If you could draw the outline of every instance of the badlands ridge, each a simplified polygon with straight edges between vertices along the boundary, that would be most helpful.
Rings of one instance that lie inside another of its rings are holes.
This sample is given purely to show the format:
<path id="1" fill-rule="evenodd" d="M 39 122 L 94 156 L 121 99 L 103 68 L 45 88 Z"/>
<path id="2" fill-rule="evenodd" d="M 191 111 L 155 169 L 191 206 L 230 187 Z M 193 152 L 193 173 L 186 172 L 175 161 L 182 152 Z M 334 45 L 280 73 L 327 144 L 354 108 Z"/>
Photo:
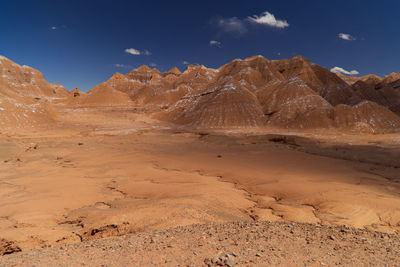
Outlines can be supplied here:
<path id="1" fill-rule="evenodd" d="M 400 197 L 400 75 L 352 77 L 338 75 L 299 56 L 284 60 L 268 60 L 260 55 L 241 60 L 237 59 L 217 69 L 189 65 L 183 73 L 176 68 L 164 73 L 146 66 L 135 69 L 124 75 L 119 73 L 85 93 L 78 89 L 69 91 L 60 84 L 48 84 L 40 72 L 27 66 L 21 66 L 4 57 L 0 57 L 0 256 L 0 266 L 38 266 L 54 263 L 54 259 L 64 259 L 58 265 L 151 265 L 196 264 L 233 266 L 235 262 L 241 265 L 369 265 L 395 265 L 399 263 Z"/>
<path id="2" fill-rule="evenodd" d="M 360 78 L 338 75 L 299 56 L 286 60 L 268 60 L 261 56 L 255 56 L 243 60 L 237 59 L 217 69 L 190 65 L 182 74 L 176 67 L 165 73 L 143 66 L 124 75 L 117 72 L 107 81 L 91 89 L 87 94 L 77 89 L 68 92 L 61 84 L 48 84 L 40 72 L 29 67 L 19 65 L 3 57 L 0 59 L 1 113 L 1 131 L 34 127 L 55 122 L 57 107 L 63 106 L 72 108 L 93 107 L 135 107 L 152 118 L 188 129 L 217 129 L 266 127 L 298 129 L 336 129 L 346 131 L 373 133 L 396 132 L 400 127 L 400 74 L 393 73 L 383 79 L 372 74 Z"/>

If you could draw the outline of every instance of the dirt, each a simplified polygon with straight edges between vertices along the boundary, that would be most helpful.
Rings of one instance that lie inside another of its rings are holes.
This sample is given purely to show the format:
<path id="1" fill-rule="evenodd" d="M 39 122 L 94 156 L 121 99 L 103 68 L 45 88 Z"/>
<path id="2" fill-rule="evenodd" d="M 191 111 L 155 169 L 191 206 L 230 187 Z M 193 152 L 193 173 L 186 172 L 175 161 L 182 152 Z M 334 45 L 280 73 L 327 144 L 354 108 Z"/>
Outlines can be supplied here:
<path id="1" fill-rule="evenodd" d="M 400 266 L 399 259 L 400 240 L 398 235 L 394 235 L 340 226 L 333 227 L 324 225 L 278 222 L 238 222 L 234 223 L 193 225 L 155 231 L 148 231 L 112 238 L 35 250 L 0 257 L 0 266 L 155 266 L 331 266 Z"/>

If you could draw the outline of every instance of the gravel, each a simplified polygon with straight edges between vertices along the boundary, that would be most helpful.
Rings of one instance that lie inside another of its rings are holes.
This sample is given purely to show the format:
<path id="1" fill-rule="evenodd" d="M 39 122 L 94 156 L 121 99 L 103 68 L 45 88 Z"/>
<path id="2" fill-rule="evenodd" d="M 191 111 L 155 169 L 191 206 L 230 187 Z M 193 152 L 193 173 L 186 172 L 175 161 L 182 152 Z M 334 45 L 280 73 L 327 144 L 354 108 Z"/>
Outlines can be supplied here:
<path id="1" fill-rule="evenodd" d="M 103 239 L 93 241 L 13 253 L 0 257 L 0 266 L 153 266 L 280 266 L 364 266 L 368 265 L 381 266 L 400 266 L 400 236 L 360 229 L 355 229 L 344 226 L 332 226 L 309 224 L 277 222 L 231 222 L 233 223 L 192 225 L 156 231 L 143 232 L 122 236 L 117 238 Z"/>

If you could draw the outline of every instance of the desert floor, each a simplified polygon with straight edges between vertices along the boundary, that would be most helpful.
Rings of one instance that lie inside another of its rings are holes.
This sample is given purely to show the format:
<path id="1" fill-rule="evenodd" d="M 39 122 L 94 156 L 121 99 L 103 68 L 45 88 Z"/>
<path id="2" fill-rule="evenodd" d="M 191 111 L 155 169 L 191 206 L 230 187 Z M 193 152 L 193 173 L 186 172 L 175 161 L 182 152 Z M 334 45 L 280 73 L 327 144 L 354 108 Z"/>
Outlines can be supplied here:
<path id="1" fill-rule="evenodd" d="M 151 231 L 156 231 L 195 224 L 235 223 L 244 224 L 265 221 L 278 221 L 327 225 L 341 225 L 398 235 L 400 228 L 400 134 L 380 135 L 360 135 L 325 132 L 295 132 L 267 129 L 205 132 L 173 128 L 151 120 L 133 109 L 80 109 L 72 112 L 68 109 L 59 109 L 58 125 L 21 134 L 1 134 L 0 140 L 0 254 L 14 254 L 0 257 L 0 264 L 7 265 L 7 260 L 23 251 L 51 246 L 64 246 L 68 244 Z M 272 260 L 271 264 L 300 264 L 296 261 L 281 262 Z M 395 263 L 400 257 L 398 253 L 392 256 Z M 397 236 L 394 245 L 399 245 Z M 191 229 L 203 229 L 199 226 Z"/>

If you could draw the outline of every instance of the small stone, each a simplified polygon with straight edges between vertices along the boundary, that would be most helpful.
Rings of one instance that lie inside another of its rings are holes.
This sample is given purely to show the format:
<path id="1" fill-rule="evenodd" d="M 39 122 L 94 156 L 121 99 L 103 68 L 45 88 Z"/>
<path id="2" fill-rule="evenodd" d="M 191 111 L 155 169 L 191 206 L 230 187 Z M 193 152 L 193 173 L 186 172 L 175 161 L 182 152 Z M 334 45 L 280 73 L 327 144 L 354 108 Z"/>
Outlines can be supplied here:
<path id="1" fill-rule="evenodd" d="M 204 264 L 208 266 L 211 266 L 213 263 L 211 259 L 207 258 L 204 260 Z"/>
<path id="2" fill-rule="evenodd" d="M 228 254 L 225 256 L 226 258 L 224 262 L 226 266 L 230 267 L 234 267 L 236 263 L 235 260 L 234 256 L 233 256 L 229 254 Z"/>

